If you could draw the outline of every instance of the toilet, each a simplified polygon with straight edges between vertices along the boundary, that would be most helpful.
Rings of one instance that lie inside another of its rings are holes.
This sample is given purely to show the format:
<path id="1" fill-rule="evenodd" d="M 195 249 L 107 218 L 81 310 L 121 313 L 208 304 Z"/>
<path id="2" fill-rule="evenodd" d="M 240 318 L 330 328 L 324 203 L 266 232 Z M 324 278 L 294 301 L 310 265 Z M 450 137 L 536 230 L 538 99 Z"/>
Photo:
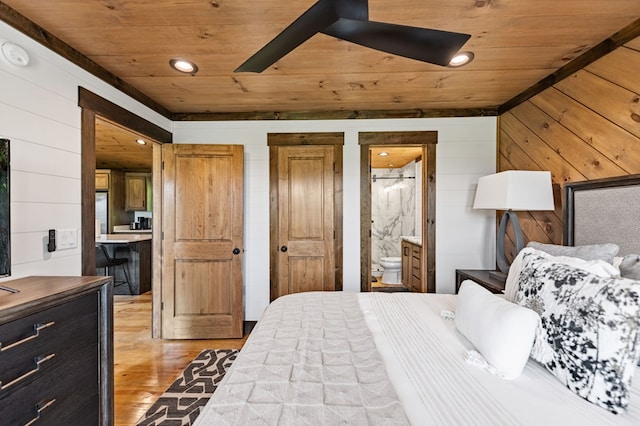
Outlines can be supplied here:
<path id="1" fill-rule="evenodd" d="M 373 263 L 371 273 L 372 277 L 376 278 L 380 278 L 382 276 L 383 272 L 383 268 L 379 265 L 375 263 Z"/>
<path id="2" fill-rule="evenodd" d="M 401 279 L 401 263 L 402 265 L 401 257 L 381 257 L 379 263 L 384 269 L 382 277 L 382 283 L 387 284 L 402 284 Z"/>

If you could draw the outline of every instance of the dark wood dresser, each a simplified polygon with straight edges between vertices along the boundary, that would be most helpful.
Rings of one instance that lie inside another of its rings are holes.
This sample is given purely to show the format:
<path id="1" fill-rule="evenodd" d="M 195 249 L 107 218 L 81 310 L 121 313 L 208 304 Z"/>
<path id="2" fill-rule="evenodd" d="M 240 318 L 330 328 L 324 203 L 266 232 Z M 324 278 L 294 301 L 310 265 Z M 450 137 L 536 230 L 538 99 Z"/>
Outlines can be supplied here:
<path id="1" fill-rule="evenodd" d="M 113 424 L 113 286 L 111 277 L 50 277 L 40 276 L 23 278 L 4 282 L 0 285 L 16 291 L 0 290 L 0 423 L 15 425 L 37 424 L 56 425 L 96 425 L 107 426 Z"/>

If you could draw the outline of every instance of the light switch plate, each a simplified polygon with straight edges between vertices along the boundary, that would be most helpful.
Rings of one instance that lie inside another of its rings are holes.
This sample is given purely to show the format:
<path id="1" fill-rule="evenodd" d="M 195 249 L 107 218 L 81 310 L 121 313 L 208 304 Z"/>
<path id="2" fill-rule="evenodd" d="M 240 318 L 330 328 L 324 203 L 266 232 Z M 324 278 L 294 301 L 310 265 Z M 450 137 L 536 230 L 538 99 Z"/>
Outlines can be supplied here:
<path id="1" fill-rule="evenodd" d="M 77 229 L 71 228 L 67 229 L 56 229 L 56 236 L 57 242 L 56 240 L 57 249 L 68 249 L 77 247 Z"/>

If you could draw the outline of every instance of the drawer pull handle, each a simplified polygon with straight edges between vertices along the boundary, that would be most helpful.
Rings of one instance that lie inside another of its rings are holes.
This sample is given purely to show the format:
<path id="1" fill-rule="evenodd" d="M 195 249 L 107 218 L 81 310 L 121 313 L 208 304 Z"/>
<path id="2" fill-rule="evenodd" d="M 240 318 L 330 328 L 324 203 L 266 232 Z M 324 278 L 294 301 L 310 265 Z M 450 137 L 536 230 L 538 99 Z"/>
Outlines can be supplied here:
<path id="1" fill-rule="evenodd" d="M 45 329 L 54 325 L 55 325 L 55 321 L 51 321 L 47 323 L 42 323 L 34 324 L 33 328 L 34 328 L 35 333 L 25 338 L 6 346 L 4 346 L 0 342 L 0 351 L 4 352 L 5 351 L 22 344 L 32 340 L 38 337 L 41 330 Z"/>
<path id="2" fill-rule="evenodd" d="M 35 373 L 39 371 L 43 363 L 52 359 L 55 357 L 55 352 L 46 356 L 40 356 L 33 359 L 36 363 L 36 367 L 33 369 L 25 373 L 17 378 L 6 384 L 0 383 L 0 390 L 5 390 L 14 385 L 27 378 Z"/>
<path id="3" fill-rule="evenodd" d="M 47 402 L 43 403 L 38 403 L 36 407 L 37 407 L 37 415 L 31 420 L 25 424 L 25 426 L 29 426 L 31 425 L 40 419 L 42 412 L 44 411 L 53 405 L 56 401 L 56 399 L 52 399 Z"/>

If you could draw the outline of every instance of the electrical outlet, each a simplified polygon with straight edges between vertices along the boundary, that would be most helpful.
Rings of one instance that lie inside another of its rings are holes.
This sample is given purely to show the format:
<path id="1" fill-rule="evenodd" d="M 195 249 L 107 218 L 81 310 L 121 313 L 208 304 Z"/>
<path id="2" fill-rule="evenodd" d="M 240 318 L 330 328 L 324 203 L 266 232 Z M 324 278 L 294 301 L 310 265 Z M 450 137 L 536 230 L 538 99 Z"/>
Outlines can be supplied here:
<path id="1" fill-rule="evenodd" d="M 77 229 L 70 228 L 68 229 L 60 229 L 56 230 L 57 238 L 56 244 L 58 249 L 69 249 L 77 247 Z"/>

